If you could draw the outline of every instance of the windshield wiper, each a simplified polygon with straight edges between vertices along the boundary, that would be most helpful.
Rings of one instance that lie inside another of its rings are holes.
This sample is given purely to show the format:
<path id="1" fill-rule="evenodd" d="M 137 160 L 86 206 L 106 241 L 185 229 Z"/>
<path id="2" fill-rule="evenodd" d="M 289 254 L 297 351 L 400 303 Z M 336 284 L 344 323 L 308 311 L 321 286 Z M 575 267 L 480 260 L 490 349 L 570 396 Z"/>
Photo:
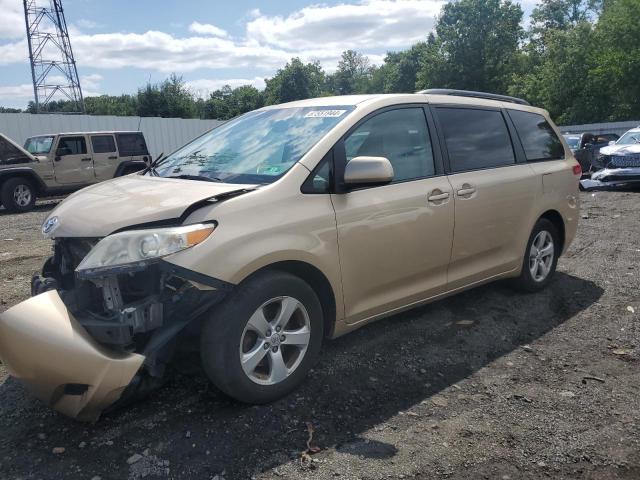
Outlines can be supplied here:
<path id="1" fill-rule="evenodd" d="M 156 168 L 168 158 L 167 156 L 163 158 L 164 152 L 162 152 L 156 159 L 151 161 L 147 166 L 140 174 L 142 175 L 146 175 L 147 173 L 151 173 L 151 176 L 157 176 L 157 173 Z"/>
<path id="2" fill-rule="evenodd" d="M 199 175 L 195 175 L 181 174 L 183 175 L 169 176 L 165 178 L 176 178 L 180 179 L 197 180 L 201 181 L 218 182 L 223 182 L 223 180 L 217 177 L 211 177 Z"/>

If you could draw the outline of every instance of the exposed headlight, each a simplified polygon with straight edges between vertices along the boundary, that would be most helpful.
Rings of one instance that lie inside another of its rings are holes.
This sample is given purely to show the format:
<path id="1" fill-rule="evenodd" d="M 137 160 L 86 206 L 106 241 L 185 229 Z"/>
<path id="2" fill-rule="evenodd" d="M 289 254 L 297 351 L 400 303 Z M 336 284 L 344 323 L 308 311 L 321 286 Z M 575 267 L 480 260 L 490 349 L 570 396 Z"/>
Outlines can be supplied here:
<path id="1" fill-rule="evenodd" d="M 150 263 L 163 257 L 197 245 L 206 239 L 216 229 L 214 224 L 196 224 L 184 226 L 155 229 L 126 231 L 107 236 L 97 243 L 76 268 L 76 272 L 82 275 L 88 275 L 102 273 L 106 270 L 127 271 L 143 268 Z"/>

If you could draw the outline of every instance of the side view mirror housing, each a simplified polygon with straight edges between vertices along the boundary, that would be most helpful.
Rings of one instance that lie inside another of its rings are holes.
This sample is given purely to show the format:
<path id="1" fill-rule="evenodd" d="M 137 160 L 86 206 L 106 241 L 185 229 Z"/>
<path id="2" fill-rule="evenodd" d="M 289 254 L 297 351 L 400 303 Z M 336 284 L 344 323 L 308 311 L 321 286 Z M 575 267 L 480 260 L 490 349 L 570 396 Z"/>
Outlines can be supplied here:
<path id="1" fill-rule="evenodd" d="M 352 159 L 347 163 L 344 173 L 344 183 L 350 186 L 383 184 L 391 182 L 394 177 L 393 167 L 387 158 L 383 157 L 360 156 Z"/>
<path id="2" fill-rule="evenodd" d="M 612 140 L 608 142 L 609 147 L 610 146 L 615 145 L 616 142 Z"/>

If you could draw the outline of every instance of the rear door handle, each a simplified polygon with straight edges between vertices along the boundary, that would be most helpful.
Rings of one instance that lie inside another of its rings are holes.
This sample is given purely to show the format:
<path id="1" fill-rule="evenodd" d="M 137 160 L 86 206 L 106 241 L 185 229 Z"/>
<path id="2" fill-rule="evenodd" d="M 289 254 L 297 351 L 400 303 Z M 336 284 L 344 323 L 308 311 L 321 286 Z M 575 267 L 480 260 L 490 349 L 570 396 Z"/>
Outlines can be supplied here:
<path id="1" fill-rule="evenodd" d="M 458 196 L 463 196 L 463 197 L 472 195 L 476 192 L 476 188 L 473 186 L 467 184 L 463 184 L 461 189 L 457 190 L 457 192 L 456 192 Z"/>
<path id="2" fill-rule="evenodd" d="M 81 161 L 83 162 L 87 162 L 92 160 L 91 157 L 84 157 L 86 158 L 82 158 Z"/>
<path id="3" fill-rule="evenodd" d="M 443 193 L 435 193 L 429 196 L 428 199 L 429 202 L 433 202 L 442 201 L 448 199 L 450 195 L 447 191 Z"/>
<path id="4" fill-rule="evenodd" d="M 108 159 L 111 160 L 116 160 L 117 158 L 117 156 L 109 156 Z"/>

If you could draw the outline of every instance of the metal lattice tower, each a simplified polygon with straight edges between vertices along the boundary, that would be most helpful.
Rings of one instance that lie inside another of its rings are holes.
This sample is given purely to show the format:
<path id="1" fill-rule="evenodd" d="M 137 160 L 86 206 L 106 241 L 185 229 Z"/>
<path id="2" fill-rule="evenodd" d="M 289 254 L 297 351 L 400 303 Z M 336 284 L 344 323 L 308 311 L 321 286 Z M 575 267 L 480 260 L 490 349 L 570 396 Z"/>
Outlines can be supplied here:
<path id="1" fill-rule="evenodd" d="M 52 100 L 57 99 L 69 100 L 75 105 L 74 112 L 84 112 L 84 103 L 75 61 L 74 59 L 62 6 L 61 0 L 23 0 L 28 43 L 35 98 L 36 112 L 46 111 L 47 104 Z M 38 3 L 49 4 L 45 7 L 38 5 Z"/>

